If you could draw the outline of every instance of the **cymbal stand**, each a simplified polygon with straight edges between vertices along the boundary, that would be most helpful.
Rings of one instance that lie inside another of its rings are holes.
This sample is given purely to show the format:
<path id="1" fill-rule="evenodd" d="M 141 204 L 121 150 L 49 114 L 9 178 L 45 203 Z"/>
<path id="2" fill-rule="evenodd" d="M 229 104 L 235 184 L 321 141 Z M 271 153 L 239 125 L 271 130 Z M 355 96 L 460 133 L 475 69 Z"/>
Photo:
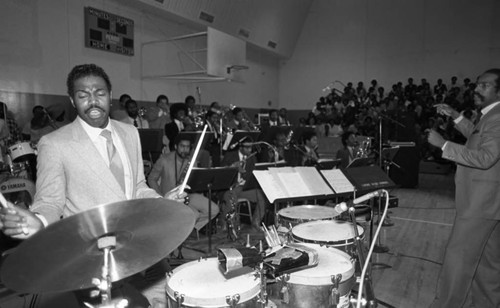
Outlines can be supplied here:
<path id="1" fill-rule="evenodd" d="M 102 275 L 101 279 L 97 278 L 93 278 L 92 283 L 99 289 L 91 291 L 91 297 L 95 297 L 100 295 L 101 299 L 101 304 L 96 307 L 105 308 L 113 308 L 111 307 L 119 308 L 123 308 L 128 306 L 128 300 L 124 299 L 121 299 L 117 301 L 111 301 L 111 291 L 112 283 L 110 273 L 110 263 L 111 251 L 116 248 L 116 237 L 111 235 L 100 237 L 97 241 L 97 246 L 99 250 L 103 251 L 103 256 L 104 260 L 102 268 Z M 95 307 L 86 303 L 84 304 L 89 307 Z"/>

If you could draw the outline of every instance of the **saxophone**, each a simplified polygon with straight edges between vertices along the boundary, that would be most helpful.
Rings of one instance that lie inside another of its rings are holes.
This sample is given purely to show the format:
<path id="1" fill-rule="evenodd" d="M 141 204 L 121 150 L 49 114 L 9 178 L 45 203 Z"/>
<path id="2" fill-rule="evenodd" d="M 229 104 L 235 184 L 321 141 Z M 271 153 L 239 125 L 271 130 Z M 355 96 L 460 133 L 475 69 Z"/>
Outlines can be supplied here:
<path id="1" fill-rule="evenodd" d="M 190 165 L 191 161 L 191 157 L 190 155 L 187 159 L 186 157 L 187 163 L 186 165 L 181 172 L 179 179 L 177 181 L 176 185 L 181 185 L 181 183 L 183 183 Z M 184 197 L 184 203 L 185 205 L 189 205 L 189 195 L 186 195 L 185 199 Z"/>

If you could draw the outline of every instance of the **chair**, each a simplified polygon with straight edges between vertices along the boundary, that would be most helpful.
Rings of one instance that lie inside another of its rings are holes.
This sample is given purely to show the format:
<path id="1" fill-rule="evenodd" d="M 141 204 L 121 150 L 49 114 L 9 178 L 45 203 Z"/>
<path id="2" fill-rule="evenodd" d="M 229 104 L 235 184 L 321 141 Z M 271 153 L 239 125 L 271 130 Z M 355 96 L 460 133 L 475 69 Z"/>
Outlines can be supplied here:
<path id="1" fill-rule="evenodd" d="M 249 217 L 250 223 L 252 222 L 252 206 L 251 202 L 247 199 L 243 198 L 238 198 L 236 204 L 236 212 L 241 218 L 241 216 L 245 216 Z M 242 213 L 241 210 L 241 206 L 242 204 L 246 204 L 248 209 L 248 213 Z"/>

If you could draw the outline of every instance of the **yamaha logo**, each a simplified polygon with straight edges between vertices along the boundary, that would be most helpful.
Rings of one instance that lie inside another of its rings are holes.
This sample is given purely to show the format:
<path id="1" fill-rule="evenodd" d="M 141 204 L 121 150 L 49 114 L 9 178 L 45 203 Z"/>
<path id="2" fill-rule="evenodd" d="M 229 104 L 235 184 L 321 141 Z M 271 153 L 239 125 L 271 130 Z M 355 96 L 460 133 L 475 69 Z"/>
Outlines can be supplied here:
<path id="1" fill-rule="evenodd" d="M 3 191 L 7 190 L 8 189 L 13 189 L 22 188 L 26 187 L 26 183 L 13 183 L 15 184 L 4 185 L 0 186 L 0 190 Z"/>

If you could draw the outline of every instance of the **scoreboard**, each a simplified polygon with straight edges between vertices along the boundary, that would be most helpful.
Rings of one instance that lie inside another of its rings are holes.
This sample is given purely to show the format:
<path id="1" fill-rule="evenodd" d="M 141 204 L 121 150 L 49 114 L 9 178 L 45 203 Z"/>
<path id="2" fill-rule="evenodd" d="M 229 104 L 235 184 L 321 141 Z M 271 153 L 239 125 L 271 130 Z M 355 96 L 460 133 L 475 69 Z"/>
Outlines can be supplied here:
<path id="1" fill-rule="evenodd" d="M 108 51 L 130 56 L 134 56 L 134 22 L 133 20 L 90 7 L 85 7 L 85 47 Z"/>

